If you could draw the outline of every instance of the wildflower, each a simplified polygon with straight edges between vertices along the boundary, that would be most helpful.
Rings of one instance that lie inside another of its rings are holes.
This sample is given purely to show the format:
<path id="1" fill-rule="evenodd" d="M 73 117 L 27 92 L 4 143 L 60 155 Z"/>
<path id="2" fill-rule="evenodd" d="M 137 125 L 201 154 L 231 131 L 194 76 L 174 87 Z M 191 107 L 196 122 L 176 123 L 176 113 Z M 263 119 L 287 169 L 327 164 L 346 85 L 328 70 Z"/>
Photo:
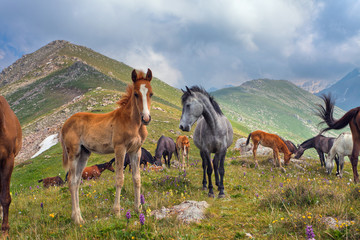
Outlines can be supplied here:
<path id="1" fill-rule="evenodd" d="M 126 214 L 126 218 L 129 220 L 131 218 L 131 214 L 129 209 Z"/>
<path id="2" fill-rule="evenodd" d="M 43 209 L 43 202 L 41 202 L 40 207 L 41 205 L 41 209 Z"/>
<path id="3" fill-rule="evenodd" d="M 255 195 L 258 199 L 259 195 L 257 192 Z"/>
<path id="4" fill-rule="evenodd" d="M 149 207 L 146 211 L 146 214 L 148 217 L 151 216 L 151 209 Z"/>
<path id="5" fill-rule="evenodd" d="M 280 183 L 279 186 L 282 187 L 283 187 L 283 183 Z"/>
<path id="6" fill-rule="evenodd" d="M 52 213 L 48 215 L 51 217 L 54 218 L 56 216 Z"/>
<path id="7" fill-rule="evenodd" d="M 315 240 L 315 235 L 312 228 L 312 225 L 308 225 L 306 228 L 306 232 L 307 238 L 309 240 Z"/>
<path id="8" fill-rule="evenodd" d="M 145 223 L 145 216 L 142 212 L 139 217 L 139 218 L 141 225 L 144 225 Z"/>
<path id="9" fill-rule="evenodd" d="M 32 187 L 30 185 L 29 189 L 32 190 Z"/>
<path id="10" fill-rule="evenodd" d="M 145 204 L 145 198 L 143 194 L 141 194 L 140 199 L 140 201 L 142 205 Z"/>

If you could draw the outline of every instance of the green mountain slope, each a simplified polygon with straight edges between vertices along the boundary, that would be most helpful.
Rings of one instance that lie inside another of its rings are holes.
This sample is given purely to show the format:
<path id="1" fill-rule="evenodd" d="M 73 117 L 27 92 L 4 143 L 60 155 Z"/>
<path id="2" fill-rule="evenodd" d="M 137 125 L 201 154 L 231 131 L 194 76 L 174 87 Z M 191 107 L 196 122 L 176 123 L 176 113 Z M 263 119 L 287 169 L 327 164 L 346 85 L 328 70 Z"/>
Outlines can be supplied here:
<path id="1" fill-rule="evenodd" d="M 213 94 L 221 105 L 224 111 L 229 118 L 247 127 L 248 133 L 258 129 L 278 134 L 299 143 L 306 139 L 318 134 L 319 130 L 318 124 L 320 120 L 314 113 L 315 105 L 321 103 L 321 99 L 314 95 L 306 91 L 287 81 L 281 80 L 258 79 L 247 82 L 237 87 L 222 89 L 215 92 Z M 337 108 L 335 111 L 335 116 L 341 115 L 345 112 Z"/>

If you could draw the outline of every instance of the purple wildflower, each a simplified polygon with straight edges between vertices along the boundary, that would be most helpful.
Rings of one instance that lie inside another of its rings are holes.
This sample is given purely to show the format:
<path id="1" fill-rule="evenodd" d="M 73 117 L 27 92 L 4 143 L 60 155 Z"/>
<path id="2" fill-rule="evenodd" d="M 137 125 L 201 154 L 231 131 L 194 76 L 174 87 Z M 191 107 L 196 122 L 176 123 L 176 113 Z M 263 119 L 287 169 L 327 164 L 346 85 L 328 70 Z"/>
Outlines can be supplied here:
<path id="1" fill-rule="evenodd" d="M 129 220 L 131 218 L 131 214 L 129 209 L 126 214 L 126 218 Z"/>
<path id="2" fill-rule="evenodd" d="M 246 172 L 244 172 L 244 176 L 246 176 Z"/>
<path id="3" fill-rule="evenodd" d="M 279 186 L 282 187 L 283 187 L 283 183 L 280 183 Z"/>
<path id="4" fill-rule="evenodd" d="M 141 194 L 140 199 L 140 201 L 142 205 L 145 204 L 145 198 L 143 194 Z"/>
<path id="5" fill-rule="evenodd" d="M 32 190 L 32 187 L 30 185 L 29 189 Z"/>
<path id="6" fill-rule="evenodd" d="M 307 238 L 309 240 L 315 240 L 315 235 L 313 231 L 312 225 L 308 225 L 306 228 L 306 232 Z"/>
<path id="7" fill-rule="evenodd" d="M 41 209 L 43 209 L 43 202 L 41 202 L 40 207 L 41 205 Z"/>
<path id="8" fill-rule="evenodd" d="M 257 192 L 255 195 L 258 199 L 259 195 Z"/>
<path id="9" fill-rule="evenodd" d="M 141 213 L 139 217 L 139 218 L 141 225 L 144 225 L 145 223 L 145 217 L 143 213 Z"/>
<path id="10" fill-rule="evenodd" d="M 38 184 L 37 186 L 38 190 L 40 188 Z"/>

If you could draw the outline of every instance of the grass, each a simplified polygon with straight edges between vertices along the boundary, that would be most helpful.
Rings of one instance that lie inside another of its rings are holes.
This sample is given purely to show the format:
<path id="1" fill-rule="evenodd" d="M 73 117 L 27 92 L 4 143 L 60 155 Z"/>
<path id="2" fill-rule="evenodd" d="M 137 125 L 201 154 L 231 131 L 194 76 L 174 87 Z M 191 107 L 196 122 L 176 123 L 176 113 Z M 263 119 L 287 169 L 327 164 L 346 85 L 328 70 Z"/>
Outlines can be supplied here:
<path id="1" fill-rule="evenodd" d="M 246 158 L 240 157 L 236 151 L 228 151 L 225 167 L 225 187 L 226 199 L 208 198 L 207 192 L 201 190 L 202 170 L 199 156 L 196 151 L 191 151 L 191 166 L 186 172 L 186 177 L 183 172 L 173 168 L 158 172 L 142 171 L 142 186 L 141 190 L 146 202 L 142 208 L 146 219 L 144 227 L 139 224 L 139 215 L 133 211 L 133 187 L 130 173 L 125 170 L 125 182 L 121 198 L 121 218 L 116 218 L 111 211 L 115 191 L 114 182 L 114 173 L 106 170 L 99 180 L 84 181 L 80 188 L 80 206 L 86 223 L 80 226 L 74 225 L 71 220 L 71 205 L 70 194 L 67 186 L 45 189 L 36 182 L 41 177 L 40 172 L 47 173 L 51 176 L 63 172 L 61 168 L 61 149 L 57 146 L 26 165 L 16 167 L 13 174 L 11 191 L 13 199 L 10 211 L 10 235 L 17 239 L 122 239 L 137 239 L 242 239 L 247 232 L 257 239 L 305 239 L 305 229 L 307 225 L 312 225 L 317 239 L 358 239 L 360 235 L 359 223 L 360 219 L 359 187 L 350 182 L 351 174 L 345 173 L 344 179 L 339 179 L 332 175 L 326 175 L 324 169 L 319 167 L 317 160 L 308 160 L 308 164 L 301 165 L 307 170 L 301 173 L 292 162 L 285 173 L 272 166 L 267 157 L 261 158 L 258 169 L 253 168 L 252 157 Z M 174 218 L 157 220 L 148 213 L 164 206 L 169 207 L 180 203 L 185 200 L 207 201 L 210 205 L 206 212 L 206 219 L 199 224 L 183 224 Z M 326 216 L 339 220 L 348 220 L 336 230 L 329 230 L 321 221 Z M 93 154 L 88 162 L 92 163 L 107 161 L 110 157 Z M 132 216 L 128 223 L 124 214 L 129 210 Z M 351 172 L 350 165 L 347 161 L 345 168 L 346 172 Z"/>

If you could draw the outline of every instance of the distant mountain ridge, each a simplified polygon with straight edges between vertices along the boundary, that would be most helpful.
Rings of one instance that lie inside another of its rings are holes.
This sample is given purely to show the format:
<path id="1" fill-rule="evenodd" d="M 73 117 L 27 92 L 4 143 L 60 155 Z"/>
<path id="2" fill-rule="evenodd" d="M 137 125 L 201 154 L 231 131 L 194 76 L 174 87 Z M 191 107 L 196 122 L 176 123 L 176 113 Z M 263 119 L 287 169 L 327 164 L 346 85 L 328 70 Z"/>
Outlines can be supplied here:
<path id="1" fill-rule="evenodd" d="M 237 87 L 221 89 L 212 93 L 228 117 L 232 120 L 239 123 L 243 126 L 246 126 L 245 132 L 251 132 L 258 129 L 275 133 L 298 143 L 319 133 L 321 127 L 317 127 L 320 120 L 315 114 L 314 110 L 316 104 L 321 103 L 321 99 L 288 81 L 284 80 L 257 79 L 246 82 Z M 335 117 L 345 113 L 337 107 L 335 110 Z"/>
<path id="2" fill-rule="evenodd" d="M 344 77 L 329 87 L 319 92 L 317 95 L 326 94 L 331 93 L 335 97 L 336 101 L 336 106 L 337 106 L 345 110 L 349 110 L 356 107 L 360 106 L 360 68 L 356 68 Z"/>

